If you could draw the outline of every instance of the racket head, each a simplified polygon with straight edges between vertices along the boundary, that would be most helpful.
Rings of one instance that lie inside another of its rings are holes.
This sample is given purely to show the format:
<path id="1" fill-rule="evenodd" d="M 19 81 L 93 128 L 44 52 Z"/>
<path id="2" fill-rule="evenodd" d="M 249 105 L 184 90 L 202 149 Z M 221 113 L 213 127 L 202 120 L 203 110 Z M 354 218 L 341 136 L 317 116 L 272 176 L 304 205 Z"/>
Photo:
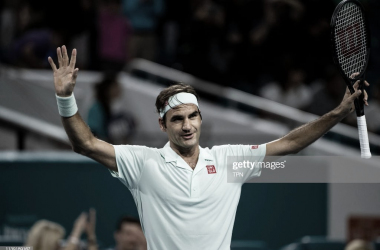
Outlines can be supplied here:
<path id="1" fill-rule="evenodd" d="M 364 8 L 360 2 L 356 0 L 344 0 L 338 4 L 333 14 L 331 21 L 331 35 L 333 59 L 351 91 L 352 86 L 355 81 L 364 79 L 366 69 L 368 64 L 371 44 L 370 43 L 370 32 L 366 14 Z M 351 76 L 355 73 L 360 73 L 353 77 Z"/>

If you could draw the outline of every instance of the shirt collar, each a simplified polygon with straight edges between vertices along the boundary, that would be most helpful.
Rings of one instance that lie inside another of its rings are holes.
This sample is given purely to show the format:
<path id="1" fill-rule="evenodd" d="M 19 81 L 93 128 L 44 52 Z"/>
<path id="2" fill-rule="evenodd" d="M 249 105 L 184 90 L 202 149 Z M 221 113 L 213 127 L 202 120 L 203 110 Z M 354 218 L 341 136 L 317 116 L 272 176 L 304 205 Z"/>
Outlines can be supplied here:
<path id="1" fill-rule="evenodd" d="M 170 147 L 170 142 L 167 142 L 163 149 L 161 154 L 164 158 L 166 162 L 170 162 L 177 161 L 180 156 Z M 200 152 L 200 154 L 198 160 L 203 159 L 210 161 L 214 160 L 213 159 L 212 155 L 205 149 L 199 146 Z"/>

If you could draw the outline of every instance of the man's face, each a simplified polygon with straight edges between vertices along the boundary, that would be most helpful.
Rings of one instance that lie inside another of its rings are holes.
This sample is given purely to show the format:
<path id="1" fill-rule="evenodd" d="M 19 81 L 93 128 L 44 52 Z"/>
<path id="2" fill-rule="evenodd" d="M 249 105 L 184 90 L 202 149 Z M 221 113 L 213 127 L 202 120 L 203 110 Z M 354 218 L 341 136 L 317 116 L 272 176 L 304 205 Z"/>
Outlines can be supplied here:
<path id="1" fill-rule="evenodd" d="M 114 238 L 115 236 L 116 245 L 118 250 L 135 250 L 140 249 L 143 244 L 146 244 L 144 236 L 140 226 L 138 224 L 134 223 L 123 223 L 120 231 L 116 232 L 115 233 Z"/>
<path id="2" fill-rule="evenodd" d="M 161 118 L 159 122 L 161 130 L 167 133 L 171 145 L 179 149 L 188 149 L 199 146 L 199 139 L 201 131 L 201 119 L 199 111 L 197 106 L 193 104 L 183 104 L 169 110 L 166 114 L 166 127 L 165 127 Z"/>

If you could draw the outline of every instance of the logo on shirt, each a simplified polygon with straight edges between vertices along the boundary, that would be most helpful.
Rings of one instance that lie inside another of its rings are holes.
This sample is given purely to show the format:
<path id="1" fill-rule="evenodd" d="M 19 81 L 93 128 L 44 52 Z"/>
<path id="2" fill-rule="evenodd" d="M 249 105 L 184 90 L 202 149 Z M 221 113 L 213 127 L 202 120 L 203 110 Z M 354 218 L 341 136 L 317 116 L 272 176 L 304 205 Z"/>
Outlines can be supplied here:
<path id="1" fill-rule="evenodd" d="M 257 149 L 258 147 L 258 145 L 253 145 L 252 144 L 251 149 Z"/>
<path id="2" fill-rule="evenodd" d="M 216 172 L 215 166 L 213 165 L 207 165 L 206 167 L 208 171 L 208 174 L 215 174 Z"/>

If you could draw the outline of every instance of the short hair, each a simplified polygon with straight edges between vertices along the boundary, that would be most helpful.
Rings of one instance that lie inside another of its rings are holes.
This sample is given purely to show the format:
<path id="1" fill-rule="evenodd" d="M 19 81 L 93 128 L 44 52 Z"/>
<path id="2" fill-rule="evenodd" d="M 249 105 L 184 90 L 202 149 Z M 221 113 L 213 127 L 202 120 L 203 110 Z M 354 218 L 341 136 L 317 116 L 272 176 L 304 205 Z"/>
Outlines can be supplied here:
<path id="1" fill-rule="evenodd" d="M 62 226 L 56 223 L 46 220 L 38 220 L 32 227 L 29 232 L 25 246 L 33 246 L 35 250 L 48 250 L 55 249 L 57 244 L 62 240 L 65 234 L 65 230 Z"/>
<path id="2" fill-rule="evenodd" d="M 139 225 L 141 228 L 141 225 L 139 219 L 133 218 L 135 217 L 128 216 L 125 216 L 121 217 L 118 221 L 116 225 L 116 231 L 119 232 L 121 231 L 122 227 L 123 224 L 126 223 L 130 223 Z"/>
<path id="3" fill-rule="evenodd" d="M 173 85 L 161 91 L 159 95 L 157 96 L 155 105 L 157 113 L 160 113 L 164 108 L 170 97 L 182 92 L 186 93 L 190 93 L 196 96 L 196 97 L 198 101 L 199 97 L 195 90 L 192 86 L 186 84 L 180 83 Z M 166 124 L 165 120 L 166 116 L 166 113 L 163 118 L 164 125 Z"/>
<path id="4" fill-rule="evenodd" d="M 110 100 L 106 100 L 107 98 L 107 93 L 111 86 L 114 84 L 118 83 L 117 80 L 117 73 L 113 72 L 105 72 L 103 75 L 103 76 L 102 80 L 94 85 L 95 94 L 97 99 L 102 102 L 108 101 Z"/>
<path id="5" fill-rule="evenodd" d="M 346 250 L 373 250 L 373 249 L 370 243 L 366 241 L 359 239 L 355 239 L 348 243 L 345 249 Z"/>

